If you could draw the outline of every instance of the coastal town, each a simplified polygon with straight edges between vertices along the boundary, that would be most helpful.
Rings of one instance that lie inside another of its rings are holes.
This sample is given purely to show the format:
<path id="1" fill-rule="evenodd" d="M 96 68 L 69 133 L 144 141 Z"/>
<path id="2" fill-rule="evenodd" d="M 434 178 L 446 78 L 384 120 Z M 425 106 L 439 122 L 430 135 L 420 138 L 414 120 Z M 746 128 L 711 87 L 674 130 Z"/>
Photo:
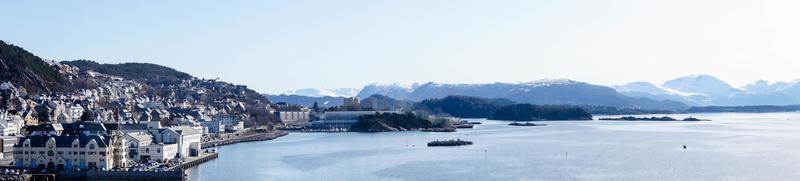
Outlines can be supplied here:
<path id="1" fill-rule="evenodd" d="M 131 179 L 186 180 L 185 170 L 222 156 L 217 151 L 217 147 L 236 143 L 271 140 L 288 134 L 292 131 L 309 132 L 372 132 L 416 130 L 442 132 L 454 132 L 456 128 L 471 128 L 472 124 L 450 117 L 427 116 L 433 122 L 420 118 L 405 106 L 380 103 L 379 97 L 371 97 L 361 100 L 355 97 L 341 98 L 342 105 L 333 107 L 309 107 L 283 102 L 272 102 L 244 86 L 208 79 L 200 79 L 189 76 L 139 75 L 127 76 L 113 75 L 63 62 L 45 61 L 47 67 L 54 68 L 65 80 L 61 83 L 70 83 L 73 89 L 49 90 L 48 86 L 15 84 L 10 81 L 0 82 L 0 142 L 3 146 L 0 151 L 0 180 L 40 180 Z M 78 65 L 86 66 L 87 61 L 77 61 Z M 374 122 L 374 120 L 385 120 L 391 122 Z M 368 120 L 360 122 L 365 116 Z"/>
<path id="2" fill-rule="evenodd" d="M 63 92 L 32 93 L 24 87 L 8 82 L 0 82 L 0 139 L 3 143 L 0 166 L 8 171 L 3 177 L 23 179 L 33 177 L 83 178 L 100 175 L 104 178 L 128 178 L 132 172 L 142 176 L 134 178 L 184 178 L 181 170 L 218 157 L 214 147 L 232 143 L 273 139 L 287 133 L 274 129 L 272 121 L 286 120 L 292 122 L 308 120 L 309 110 L 305 108 L 288 111 L 282 109 L 294 109 L 287 106 L 274 108 L 264 99 L 250 99 L 245 96 L 246 87 L 233 85 L 215 80 L 193 79 L 178 80 L 178 84 L 150 84 L 87 70 L 49 60 L 49 65 L 55 68 L 69 80 L 91 80 L 95 88 Z"/>

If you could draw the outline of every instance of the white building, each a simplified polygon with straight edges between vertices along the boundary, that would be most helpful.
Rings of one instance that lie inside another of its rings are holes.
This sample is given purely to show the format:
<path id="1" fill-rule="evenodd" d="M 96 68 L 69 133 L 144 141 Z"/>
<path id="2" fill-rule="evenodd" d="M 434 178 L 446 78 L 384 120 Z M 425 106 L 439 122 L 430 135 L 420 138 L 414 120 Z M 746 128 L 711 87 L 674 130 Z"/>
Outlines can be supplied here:
<path id="1" fill-rule="evenodd" d="M 123 138 L 127 140 L 128 154 L 129 158 L 138 162 L 146 162 L 152 160 L 160 162 L 166 162 L 175 158 L 195 157 L 199 155 L 201 142 L 202 131 L 198 131 L 203 127 L 197 127 L 181 126 L 177 127 L 163 128 L 156 122 L 150 122 L 146 124 L 119 124 L 119 130 L 125 134 Z"/>
<path id="2" fill-rule="evenodd" d="M 19 142 L 14 146 L 15 165 L 19 168 L 44 168 L 61 170 L 84 169 L 91 169 L 108 170 L 112 168 L 122 168 L 127 167 L 128 163 L 127 157 L 125 152 L 126 148 L 125 140 L 116 135 L 110 134 L 102 124 L 94 123 L 74 123 L 72 124 L 52 124 L 57 126 L 47 126 L 43 125 L 30 127 L 30 133 L 35 133 L 28 136 L 20 138 Z"/>
<path id="3" fill-rule="evenodd" d="M 23 126 L 24 128 L 24 121 L 20 116 L 1 113 L 0 114 L 0 136 L 10 136 L 19 135 L 21 130 Z"/>
<path id="4" fill-rule="evenodd" d="M 241 116 L 235 115 L 217 115 L 212 118 L 212 121 L 216 121 L 221 123 L 225 127 L 225 131 L 231 132 L 240 130 L 244 129 L 244 123 L 242 120 Z"/>

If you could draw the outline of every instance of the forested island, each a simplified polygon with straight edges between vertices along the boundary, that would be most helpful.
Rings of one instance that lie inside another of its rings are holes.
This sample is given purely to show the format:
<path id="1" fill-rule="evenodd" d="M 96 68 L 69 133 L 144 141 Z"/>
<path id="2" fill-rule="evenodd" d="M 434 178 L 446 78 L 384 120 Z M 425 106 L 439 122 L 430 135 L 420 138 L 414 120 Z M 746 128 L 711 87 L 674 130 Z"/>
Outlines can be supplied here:
<path id="1" fill-rule="evenodd" d="M 451 95 L 440 99 L 427 99 L 420 102 L 415 106 L 415 110 L 426 111 L 435 114 L 445 114 L 462 118 L 488 118 L 497 110 L 505 106 L 514 104 L 513 101 L 506 99 L 493 99 L 476 97 Z"/>
<path id="2" fill-rule="evenodd" d="M 593 116 L 581 108 L 572 106 L 548 105 L 515 104 L 515 105 L 506 106 L 496 111 L 490 118 L 494 120 L 528 121 L 551 120 L 591 120 Z"/>
<path id="3" fill-rule="evenodd" d="M 600 118 L 599 120 L 621 121 L 709 121 L 711 120 L 704 119 L 700 119 L 691 117 L 680 120 L 670 117 L 666 116 L 660 117 L 641 117 L 625 116 L 627 117 L 611 118 Z"/>
<path id="4" fill-rule="evenodd" d="M 411 113 L 397 114 L 399 113 L 375 113 L 377 114 L 360 116 L 355 124 L 351 126 L 349 130 L 353 132 L 376 132 L 399 131 L 406 131 L 424 129 L 442 127 L 446 126 L 442 123 L 437 125 L 430 121 L 419 117 Z"/>

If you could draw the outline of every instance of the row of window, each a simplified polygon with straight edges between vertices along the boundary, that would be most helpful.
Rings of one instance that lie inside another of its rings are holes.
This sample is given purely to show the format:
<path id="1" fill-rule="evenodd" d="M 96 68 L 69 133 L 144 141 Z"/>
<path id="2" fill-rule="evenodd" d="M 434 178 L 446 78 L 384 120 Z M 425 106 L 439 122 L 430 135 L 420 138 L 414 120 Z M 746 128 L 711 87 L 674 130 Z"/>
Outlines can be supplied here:
<path id="1" fill-rule="evenodd" d="M 94 144 L 89 144 L 91 145 L 88 145 L 89 150 L 90 149 L 94 149 L 96 148 Z M 78 146 L 77 144 L 73 144 L 72 146 L 73 148 L 77 148 Z M 24 144 L 23 147 L 30 147 L 30 145 L 28 144 Z M 51 147 L 52 149 L 52 146 Z"/>
<path id="2" fill-rule="evenodd" d="M 32 154 L 30 155 L 37 154 L 37 152 L 33 151 L 16 151 L 13 153 L 17 154 L 22 155 Z M 66 152 L 68 156 L 69 155 L 84 155 L 88 152 L 81 151 L 81 152 L 74 151 L 76 152 Z M 89 152 L 88 153 L 88 155 L 95 155 L 96 153 L 103 156 L 106 156 L 106 152 L 103 151 L 99 152 L 95 152 L 91 151 Z M 49 156 L 54 156 L 54 152 L 52 151 L 48 151 L 47 154 Z M 57 153 L 58 155 L 62 155 L 65 153 L 61 151 L 58 151 Z M 43 151 L 39 151 L 38 154 L 41 155 L 45 154 L 45 152 Z"/>

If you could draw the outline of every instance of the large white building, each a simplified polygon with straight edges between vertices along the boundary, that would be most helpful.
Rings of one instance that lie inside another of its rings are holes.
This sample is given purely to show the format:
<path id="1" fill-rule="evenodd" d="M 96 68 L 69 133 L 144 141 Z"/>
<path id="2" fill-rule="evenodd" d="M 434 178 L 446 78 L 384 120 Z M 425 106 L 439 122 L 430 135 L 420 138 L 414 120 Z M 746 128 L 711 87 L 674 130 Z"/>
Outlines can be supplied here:
<path id="1" fill-rule="evenodd" d="M 102 124 L 96 123 L 73 123 L 69 124 L 48 124 L 28 127 L 29 136 L 21 137 L 14 147 L 15 166 L 19 168 L 43 168 L 63 170 L 82 169 L 91 169 L 108 170 L 112 168 L 120 168 L 127 167 L 129 163 L 125 152 L 126 148 L 125 140 L 121 139 L 119 135 L 108 131 Z"/>
<path id="2" fill-rule="evenodd" d="M 140 124 L 113 124 L 124 134 L 123 138 L 127 140 L 128 154 L 129 158 L 138 162 L 146 162 L 151 160 L 161 162 L 166 162 L 173 159 L 178 158 L 195 157 L 199 155 L 201 148 L 202 131 L 197 127 L 184 126 L 164 128 L 157 122 L 151 122 Z"/>

